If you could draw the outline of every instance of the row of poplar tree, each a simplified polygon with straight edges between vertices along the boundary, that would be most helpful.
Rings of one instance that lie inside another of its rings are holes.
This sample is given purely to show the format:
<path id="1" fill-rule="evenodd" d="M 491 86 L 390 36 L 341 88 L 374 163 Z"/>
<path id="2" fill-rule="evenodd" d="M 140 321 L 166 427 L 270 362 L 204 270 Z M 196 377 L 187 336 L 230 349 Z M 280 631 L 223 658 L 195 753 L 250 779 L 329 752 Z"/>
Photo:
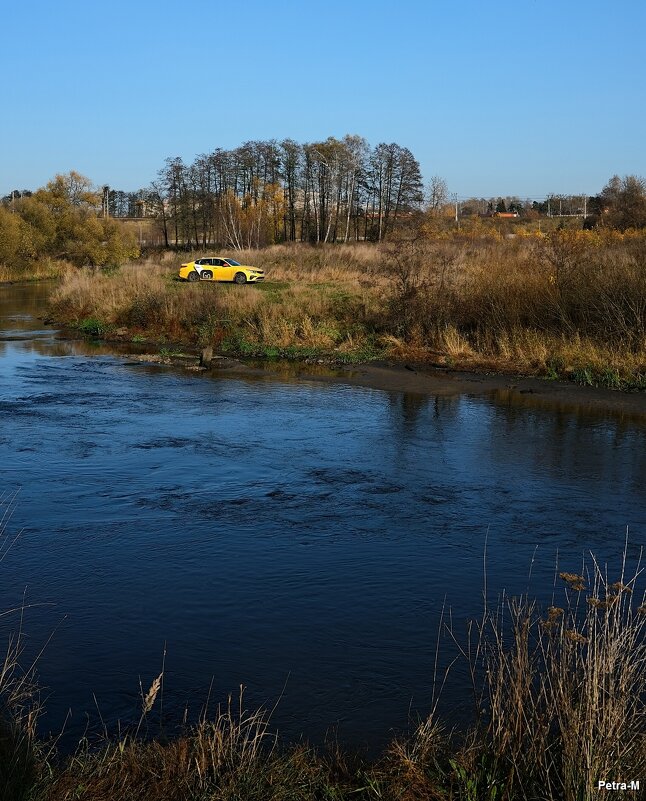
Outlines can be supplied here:
<path id="1" fill-rule="evenodd" d="M 226 243 L 238 248 L 257 247 L 284 241 L 331 242 L 364 240 L 381 242 L 397 223 L 419 207 L 423 199 L 423 186 L 419 164 L 409 149 L 396 144 L 379 144 L 372 149 L 363 137 L 347 135 L 341 139 L 331 137 L 320 143 L 300 144 L 290 139 L 282 141 L 250 141 L 232 150 L 216 149 L 212 153 L 198 156 L 192 164 L 185 164 L 181 158 L 169 158 L 150 187 L 135 193 L 109 191 L 108 198 L 110 216 L 152 216 L 158 220 L 166 245 L 206 246 L 215 243 Z"/>

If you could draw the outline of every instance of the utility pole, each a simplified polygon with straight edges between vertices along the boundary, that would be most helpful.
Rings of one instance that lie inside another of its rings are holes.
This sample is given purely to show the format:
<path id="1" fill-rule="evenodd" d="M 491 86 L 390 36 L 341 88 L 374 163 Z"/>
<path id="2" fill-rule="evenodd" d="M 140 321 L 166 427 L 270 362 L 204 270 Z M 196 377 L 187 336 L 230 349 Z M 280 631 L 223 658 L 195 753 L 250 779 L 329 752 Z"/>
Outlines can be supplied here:
<path id="1" fill-rule="evenodd" d="M 103 213 L 103 217 L 107 219 L 109 216 L 109 192 L 110 190 L 109 185 L 103 185 L 103 199 L 102 203 L 103 209 L 102 208 Z"/>

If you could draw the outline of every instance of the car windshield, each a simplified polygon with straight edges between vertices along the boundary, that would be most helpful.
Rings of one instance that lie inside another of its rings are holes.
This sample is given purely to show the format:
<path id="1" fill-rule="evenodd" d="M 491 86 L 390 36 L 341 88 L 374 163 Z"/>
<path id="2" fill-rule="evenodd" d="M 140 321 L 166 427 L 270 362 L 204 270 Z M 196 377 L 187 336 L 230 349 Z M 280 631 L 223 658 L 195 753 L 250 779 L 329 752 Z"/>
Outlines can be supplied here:
<path id="1" fill-rule="evenodd" d="M 235 260 L 228 258 L 227 257 L 226 262 L 231 266 L 241 266 L 240 263 Z"/>

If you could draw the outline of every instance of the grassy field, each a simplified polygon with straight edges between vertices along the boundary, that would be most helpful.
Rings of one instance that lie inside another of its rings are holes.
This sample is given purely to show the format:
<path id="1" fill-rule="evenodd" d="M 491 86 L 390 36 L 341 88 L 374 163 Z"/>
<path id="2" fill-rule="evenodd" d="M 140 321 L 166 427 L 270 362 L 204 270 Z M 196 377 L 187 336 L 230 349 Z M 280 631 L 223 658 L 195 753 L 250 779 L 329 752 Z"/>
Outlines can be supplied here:
<path id="1" fill-rule="evenodd" d="M 604 797 L 597 780 L 626 781 L 646 776 L 646 604 L 637 595 L 636 575 L 629 576 L 622 567 L 612 579 L 593 561 L 578 575 L 561 572 L 552 605 L 543 610 L 528 598 L 503 599 L 472 626 L 465 638 L 452 630 L 448 616 L 442 633 L 455 642 L 473 680 L 474 724 L 460 733 L 444 725 L 433 712 L 407 737 L 394 740 L 381 756 L 373 761 L 335 745 L 322 749 L 281 744 L 272 732 L 269 718 L 261 711 L 247 711 L 242 691 L 179 735 L 167 736 L 154 715 L 163 691 L 163 672 L 142 692 L 139 723 L 93 744 L 83 741 L 73 756 L 58 755 L 54 744 L 41 742 L 36 735 L 37 694 L 19 671 L 15 646 L 11 646 L 0 674 L 0 695 L 4 703 L 0 721 L 0 797 L 9 801 L 428 801 L 536 801 L 540 800 L 587 801 Z"/>
<path id="2" fill-rule="evenodd" d="M 429 236 L 419 231 L 400 235 L 399 240 L 380 247 L 364 244 L 321 247 L 281 246 L 235 254 L 239 260 L 265 269 L 269 280 L 263 285 L 242 287 L 207 283 L 189 285 L 174 280 L 179 263 L 190 257 L 169 253 L 107 273 L 87 270 L 67 271 L 52 299 L 52 317 L 89 335 L 213 347 L 221 352 L 235 355 L 361 361 L 380 357 L 445 364 L 449 367 L 527 373 L 616 388 L 646 388 L 646 235 L 560 230 L 548 234 L 518 233 L 510 238 L 494 231 L 476 231 Z"/>

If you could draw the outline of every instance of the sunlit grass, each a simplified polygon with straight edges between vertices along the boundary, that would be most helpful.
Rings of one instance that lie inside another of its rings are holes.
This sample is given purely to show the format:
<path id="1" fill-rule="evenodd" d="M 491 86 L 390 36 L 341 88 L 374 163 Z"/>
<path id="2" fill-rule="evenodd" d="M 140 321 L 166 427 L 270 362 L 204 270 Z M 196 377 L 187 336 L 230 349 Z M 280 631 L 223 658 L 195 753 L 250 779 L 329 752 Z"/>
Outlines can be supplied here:
<path id="1" fill-rule="evenodd" d="M 446 363 L 454 367 L 529 373 L 615 388 L 646 386 L 646 235 L 558 231 L 548 236 L 528 235 L 514 239 L 456 236 L 430 240 L 416 236 L 380 247 L 365 244 L 319 247 L 281 245 L 235 255 L 267 271 L 267 283 L 244 287 L 215 283 L 186 284 L 175 279 L 180 262 L 202 254 L 179 257 L 169 253 L 124 267 L 116 273 L 81 271 L 67 272 L 51 301 L 55 319 L 81 328 L 99 322 L 105 336 L 162 338 L 188 345 L 221 347 L 233 353 L 238 342 L 240 355 L 290 349 L 295 353 L 312 348 L 325 357 L 354 353 L 387 355 L 393 358 Z"/>

